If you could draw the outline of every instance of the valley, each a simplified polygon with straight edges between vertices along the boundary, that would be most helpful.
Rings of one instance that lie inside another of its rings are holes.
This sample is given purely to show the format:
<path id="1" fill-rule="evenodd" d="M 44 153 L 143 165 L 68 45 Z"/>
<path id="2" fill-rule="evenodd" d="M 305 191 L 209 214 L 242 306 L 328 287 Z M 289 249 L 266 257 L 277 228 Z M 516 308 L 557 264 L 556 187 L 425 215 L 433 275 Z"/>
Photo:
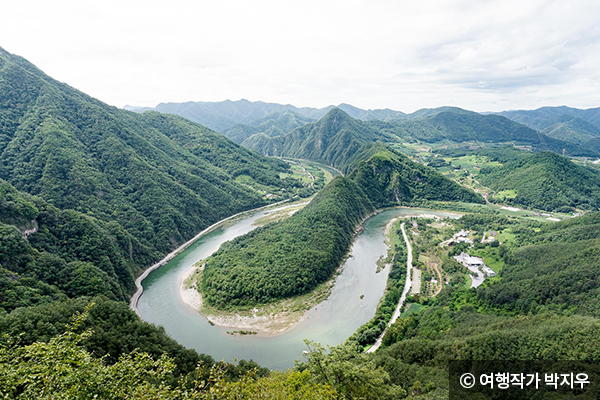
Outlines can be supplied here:
<path id="1" fill-rule="evenodd" d="M 294 360 L 299 359 L 306 348 L 303 340 L 308 339 L 331 345 L 340 344 L 362 325 L 371 319 L 386 285 L 389 267 L 377 273 L 377 260 L 387 252 L 383 231 L 389 220 L 399 216 L 416 216 L 424 213 L 450 217 L 453 213 L 404 208 L 386 210 L 370 218 L 352 246 L 351 255 L 345 263 L 340 274 L 336 276 L 325 298 L 316 298 L 314 304 L 298 304 L 299 310 L 293 310 L 294 303 L 272 305 L 271 313 L 287 305 L 288 311 L 297 312 L 284 332 L 274 332 L 282 328 L 277 320 L 270 320 L 271 332 L 262 332 L 254 325 L 247 325 L 248 321 L 240 318 L 217 318 L 213 325 L 194 308 L 190 307 L 179 294 L 187 274 L 199 260 L 203 260 L 218 248 L 220 243 L 255 228 L 252 224 L 263 216 L 263 212 L 240 221 L 232 226 L 209 233 L 163 267 L 151 273 L 144 283 L 144 295 L 140 298 L 139 309 L 142 319 L 164 326 L 169 334 L 179 342 L 200 352 L 210 352 L 217 358 L 232 359 L 236 357 L 250 358 L 269 368 L 285 369 L 293 365 Z M 258 335 L 231 336 L 227 332 L 237 330 L 258 331 Z M 265 325 L 264 319 L 257 315 L 260 327 Z M 250 309 L 247 315 L 255 316 Z"/>
<path id="2" fill-rule="evenodd" d="M 597 360 L 600 336 L 600 212 L 600 122 L 597 109 L 557 107 L 496 113 L 479 113 L 455 107 L 425 108 L 409 114 L 388 109 L 363 110 L 345 103 L 319 108 L 245 101 L 162 103 L 154 109 L 131 108 L 136 112 L 115 108 L 52 78 L 26 60 L 0 49 L 0 334 L 0 393 L 15 397 L 23 391 L 54 392 L 90 376 L 124 376 L 129 384 L 114 384 L 125 393 L 138 387 L 143 399 L 156 392 L 169 398 L 206 398 L 223 386 L 236 395 L 292 393 L 297 399 L 325 393 L 321 398 L 426 399 L 449 398 L 449 360 L 501 360 L 510 357 L 534 360 Z M 105 382 L 96 390 L 113 390 Z"/>

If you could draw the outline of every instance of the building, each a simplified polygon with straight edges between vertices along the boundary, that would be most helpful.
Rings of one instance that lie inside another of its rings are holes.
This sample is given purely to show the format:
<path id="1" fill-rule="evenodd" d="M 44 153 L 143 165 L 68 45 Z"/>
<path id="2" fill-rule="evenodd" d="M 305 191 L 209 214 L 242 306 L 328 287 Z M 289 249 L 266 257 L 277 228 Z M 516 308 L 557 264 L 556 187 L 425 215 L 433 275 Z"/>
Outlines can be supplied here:
<path id="1" fill-rule="evenodd" d="M 493 270 L 486 266 L 483 259 L 479 257 L 475 257 L 471 256 L 467 253 L 464 252 L 459 255 L 454 256 L 454 259 L 461 264 L 466 267 L 472 272 L 478 274 L 482 274 L 486 277 L 496 276 Z"/>
<path id="2" fill-rule="evenodd" d="M 466 253 L 463 252 L 459 255 L 454 256 L 455 259 L 464 266 L 470 269 L 473 268 L 477 268 L 485 266 L 485 264 L 482 258 L 477 257 L 473 257 Z"/>

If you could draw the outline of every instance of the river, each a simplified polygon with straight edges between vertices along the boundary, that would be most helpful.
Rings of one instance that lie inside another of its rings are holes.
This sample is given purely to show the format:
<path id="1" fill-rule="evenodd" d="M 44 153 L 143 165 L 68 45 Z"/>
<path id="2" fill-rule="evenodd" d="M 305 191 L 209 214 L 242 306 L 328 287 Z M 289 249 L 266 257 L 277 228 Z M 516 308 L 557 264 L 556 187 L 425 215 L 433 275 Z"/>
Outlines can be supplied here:
<path id="1" fill-rule="evenodd" d="M 376 260 L 387 251 L 384 241 L 384 227 L 391 218 L 421 214 L 456 217 L 453 213 L 414 209 L 398 208 L 385 210 L 365 221 L 364 228 L 352 246 L 351 256 L 346 262 L 342 272 L 337 278 L 329 298 L 307 312 L 301 320 L 289 330 L 277 336 L 231 336 L 225 332 L 230 329 L 210 325 L 204 317 L 183 302 L 179 293 L 181 277 L 194 263 L 209 256 L 224 242 L 257 228 L 253 223 L 258 219 L 281 208 L 272 210 L 263 210 L 204 235 L 165 265 L 150 273 L 143 283 L 144 291 L 138 302 L 138 311 L 143 320 L 164 327 L 167 333 L 182 345 L 213 356 L 217 360 L 252 359 L 269 368 L 284 369 L 293 366 L 294 360 L 302 358 L 302 351 L 307 350 L 303 340 L 308 339 L 327 345 L 339 345 L 358 328 L 373 316 L 386 284 L 389 268 L 377 273 Z"/>

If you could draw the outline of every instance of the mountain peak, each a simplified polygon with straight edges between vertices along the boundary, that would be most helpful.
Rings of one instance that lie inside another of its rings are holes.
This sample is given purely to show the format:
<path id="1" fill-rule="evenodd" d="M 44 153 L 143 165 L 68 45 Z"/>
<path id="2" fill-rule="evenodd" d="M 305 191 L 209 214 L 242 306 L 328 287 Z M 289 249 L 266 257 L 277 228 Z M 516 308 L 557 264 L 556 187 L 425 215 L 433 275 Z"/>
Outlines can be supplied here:
<path id="1" fill-rule="evenodd" d="M 332 119 L 333 118 L 337 118 L 352 119 L 348 114 L 341 109 L 337 107 L 335 107 L 331 109 L 322 117 L 322 120 Z"/>

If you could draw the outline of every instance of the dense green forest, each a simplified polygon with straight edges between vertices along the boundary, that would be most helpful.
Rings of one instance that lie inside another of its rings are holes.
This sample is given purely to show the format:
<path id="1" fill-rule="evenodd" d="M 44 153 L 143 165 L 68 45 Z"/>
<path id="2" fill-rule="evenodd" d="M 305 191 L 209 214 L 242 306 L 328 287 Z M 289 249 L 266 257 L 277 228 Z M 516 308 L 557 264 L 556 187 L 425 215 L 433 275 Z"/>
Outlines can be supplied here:
<path id="1" fill-rule="evenodd" d="M 398 205 L 415 205 L 421 200 L 474 202 L 483 203 L 483 198 L 429 168 L 416 163 L 380 143 L 361 150 L 360 155 L 367 158 L 356 162 L 355 169 L 346 177 L 338 177 L 323 189 L 308 206 L 284 221 L 255 230 L 224 245 L 206 261 L 203 276 L 202 291 L 209 304 L 221 308 L 267 303 L 271 301 L 305 293 L 331 277 L 332 273 L 340 264 L 349 247 L 355 230 L 365 216 L 377 208 Z"/>
<path id="2" fill-rule="evenodd" d="M 70 297 L 102 295 L 112 299 L 126 301 L 133 290 L 135 276 L 159 255 L 155 250 L 144 244 L 115 222 L 106 222 L 74 210 L 61 210 L 39 198 L 19 191 L 0 178 L 0 263 L 2 270 L 0 278 L 0 310 L 10 311 L 16 308 Z"/>
<path id="3" fill-rule="evenodd" d="M 541 131 L 544 134 L 550 137 L 586 146 L 591 140 L 600 138 L 600 128 L 579 118 L 570 118 L 565 121 L 561 121 L 549 126 Z"/>
<path id="4" fill-rule="evenodd" d="M 307 124 L 284 136 L 270 137 L 263 135 L 257 135 L 249 138 L 244 142 L 244 146 L 266 155 L 306 159 L 329 165 L 342 170 L 346 165 L 346 161 L 354 155 L 364 144 L 387 139 L 382 133 L 370 127 L 370 123 L 356 120 L 338 108 L 334 108 L 317 122 Z"/>
<path id="5" fill-rule="evenodd" d="M 564 147 L 570 155 L 596 155 L 600 148 L 596 143 L 600 127 L 600 113 L 598 107 L 585 110 L 567 107 L 545 107 L 535 110 L 521 110 L 482 115 L 455 107 L 443 107 L 419 110 L 410 114 L 388 109 L 364 110 L 348 104 L 339 104 L 338 108 L 354 119 L 370 122 L 365 126 L 380 131 L 382 139 L 390 134 L 402 140 L 432 142 L 442 141 L 459 142 L 511 142 L 516 141 L 533 146 L 538 151 L 548 150 L 560 153 Z M 321 118 L 335 106 L 318 109 L 309 107 L 299 108 L 288 105 L 241 100 L 217 102 L 162 103 L 153 108 L 129 107 L 139 112 L 153 110 L 179 115 L 226 134 L 239 144 L 251 135 L 258 134 L 247 144 L 253 148 L 270 146 L 268 138 L 290 133 L 294 124 L 282 123 L 278 119 L 287 113 L 293 113 L 312 120 Z M 582 146 L 573 146 L 568 143 Z"/>
<path id="6" fill-rule="evenodd" d="M 477 289 L 467 289 L 461 279 L 451 281 L 436 298 L 416 297 L 409 301 L 420 303 L 421 311 L 403 316 L 385 333 L 382 349 L 367 358 L 388 373 L 390 382 L 414 394 L 422 394 L 428 398 L 448 398 L 448 362 L 454 360 L 598 360 L 600 355 L 598 351 L 600 326 L 597 286 L 598 250 L 597 236 L 600 223 L 600 212 L 556 223 L 513 218 L 490 213 L 486 214 L 467 214 L 455 222 L 457 228 L 476 230 L 507 230 L 516 237 L 496 248 L 477 243 L 476 248 L 487 248 L 500 257 L 503 268 L 498 276 L 488 280 Z M 434 228 L 428 228 L 418 233 L 427 237 Z M 351 346 L 358 336 L 354 336 L 347 344 Z M 363 343 L 357 342 L 361 346 L 354 352 L 361 352 Z M 368 332 L 363 329 L 360 334 L 363 338 Z"/>
<path id="7" fill-rule="evenodd" d="M 0 176 L 18 189 L 41 197 L 61 209 L 73 209 L 106 221 L 115 221 L 140 240 L 164 253 L 205 227 L 233 213 L 266 203 L 258 193 L 235 182 L 237 175 L 248 175 L 258 183 L 285 187 L 278 174 L 288 169 L 287 165 L 277 160 L 267 159 L 238 146 L 210 130 L 178 117 L 153 113 L 139 115 L 110 107 L 46 76 L 26 61 L 15 56 L 0 57 L 0 125 L 3 133 L 0 139 Z"/>
<path id="8" fill-rule="evenodd" d="M 134 289 L 134 279 L 140 272 L 176 246 L 216 221 L 237 212 L 267 204 L 265 190 L 273 190 L 275 199 L 289 197 L 303 184 L 292 178 L 280 179 L 281 174 L 290 172 L 288 164 L 256 154 L 201 126 L 179 117 L 152 112 L 141 115 L 111 107 L 49 77 L 25 60 L 0 49 L 0 321 L 0 332 L 15 334 L 15 345 L 29 344 L 63 332 L 65 323 L 74 312 L 82 310 L 89 296 L 98 296 L 87 326 L 95 331 L 85 342 L 90 355 L 99 363 L 109 365 L 136 347 L 157 357 L 165 352 L 176 359 L 179 373 L 192 371 L 198 362 L 212 363 L 211 358 L 186 349 L 166 337 L 162 330 L 141 322 L 127 307 L 127 302 Z M 243 362 L 250 369 L 257 365 Z M 237 183 L 242 176 L 245 184 Z"/>
<path id="9" fill-rule="evenodd" d="M 26 346 L 38 341 L 46 342 L 58 335 L 62 334 L 74 315 L 81 313 L 91 304 L 87 318 L 83 320 L 76 333 L 90 332 L 80 344 L 95 358 L 103 358 L 109 364 L 116 363 L 122 355 L 131 353 L 135 350 L 146 353 L 157 359 L 164 354 L 172 358 L 177 366 L 174 372 L 176 376 L 182 376 L 194 371 L 200 362 L 210 368 L 215 362 L 212 357 L 204 354 L 200 355 L 193 350 L 185 349 L 166 334 L 163 328 L 141 321 L 134 312 L 129 309 L 127 303 L 109 300 L 104 297 L 80 297 L 76 299 L 49 304 L 20 308 L 11 313 L 0 316 L 0 331 L 18 339 L 20 346 Z M 237 377 L 254 368 L 260 368 L 255 362 L 244 362 L 237 368 L 224 362 L 220 364 L 227 368 L 231 377 Z M 258 373 L 264 377 L 269 371 L 263 368 Z"/>
<path id="10" fill-rule="evenodd" d="M 263 133 L 258 133 L 246 139 L 243 145 L 262 154 L 268 155 L 307 159 L 334 166 L 346 173 L 350 171 L 351 159 L 359 159 L 364 147 L 378 141 L 389 144 L 406 142 L 411 143 L 427 143 L 447 146 L 449 142 L 460 145 L 480 144 L 495 146 L 502 143 L 516 143 L 530 147 L 536 151 L 550 151 L 575 156 L 596 156 L 600 154 L 595 146 L 583 145 L 553 138 L 499 115 L 485 115 L 453 107 L 444 107 L 437 109 L 422 110 L 399 120 L 384 121 L 380 120 L 356 120 L 338 108 L 331 109 L 323 118 L 316 122 L 307 124 L 287 134 L 274 137 Z"/>
<path id="11" fill-rule="evenodd" d="M 369 156 L 358 163 L 348 177 L 356 182 L 363 189 L 378 208 L 389 206 L 415 204 L 420 200 L 449 201 L 459 201 L 475 203 L 484 203 L 483 197 L 449 179 L 432 169 L 412 161 L 405 156 L 380 144 L 373 146 L 362 155 Z"/>
<path id="12" fill-rule="evenodd" d="M 349 247 L 354 231 L 364 218 L 375 209 L 361 189 L 352 181 L 343 177 L 337 177 L 323 189 L 305 208 L 283 221 L 257 229 L 222 245 L 220 249 L 206 261 L 203 276 L 202 288 L 206 301 L 217 308 L 264 303 L 308 292 L 318 284 L 327 280 L 339 265 Z"/>
<path id="13" fill-rule="evenodd" d="M 23 344 L 0 347 L 0 371 L 3 392 L 33 397 L 38 394 L 86 390 L 106 396 L 125 393 L 136 394 L 142 398 L 254 398 L 395 399 L 408 398 L 423 399 L 448 399 L 448 363 L 452 360 L 568 360 L 599 360 L 600 324 L 596 304 L 583 299 L 597 299 L 595 278 L 588 276 L 584 264 L 598 266 L 596 251 L 591 249 L 577 254 L 578 245 L 596 239 L 600 218 L 597 213 L 553 224 L 489 214 L 468 214 L 455 222 L 458 228 L 508 230 L 515 234 L 515 239 L 498 247 L 505 264 L 499 276 L 474 289 L 466 289 L 462 282 L 449 283 L 436 298 L 410 299 L 421 303 L 421 311 L 403 316 L 390 328 L 384 338 L 384 346 L 374 354 L 365 354 L 356 338 L 329 350 L 309 341 L 307 358 L 285 373 L 271 372 L 268 376 L 252 373 L 244 375 L 248 365 L 244 364 L 235 369 L 220 367 L 208 358 L 206 366 L 190 371 L 195 355 L 167 349 L 170 358 L 153 359 L 138 352 L 121 358 L 109 366 L 91 356 L 100 342 L 107 341 L 117 346 L 128 341 L 151 354 L 158 354 L 155 348 L 135 344 L 146 328 L 124 307 L 119 311 L 105 305 L 111 301 L 95 299 L 99 303 L 90 309 L 87 318 L 81 318 L 77 329 L 69 328 L 66 334 L 56 335 L 70 312 L 83 310 L 86 301 L 82 299 L 59 310 L 46 306 L 28 309 L 0 318 L 0 328 L 13 333 L 25 324 Z M 569 256 L 578 256 L 579 260 L 567 275 L 560 273 L 563 268 L 554 268 Z M 42 379 L 51 367 L 61 371 L 61 379 L 46 381 Z M 528 256 L 534 246 L 550 246 L 539 251 L 547 253 L 545 257 Z M 31 341 L 36 334 L 44 338 L 52 336 L 48 343 Z M 115 381 L 108 389 L 97 384 L 107 379 Z M 510 295 L 490 294 L 491 290 L 510 290 Z M 561 287 L 567 281 L 564 293 L 553 293 L 553 288 Z M 121 321 L 115 329 L 102 320 Z M 523 269 L 514 280 L 513 265 Z M 98 321 L 96 316 L 106 313 L 113 316 Z M 174 368 L 181 361 L 185 366 L 178 371 Z M 132 334 L 132 338 L 125 340 L 120 336 Z M 530 297 L 523 301 L 519 294 Z M 61 317 L 48 317 L 57 312 Z M 525 303 L 534 307 L 522 308 Z M 50 322 L 56 318 L 61 324 Z M 94 333 L 85 333 L 91 327 Z M 26 385 L 23 376 L 29 377 Z"/>
<path id="14" fill-rule="evenodd" d="M 25 60 L 3 51 L 0 56 L 0 249 L 1 282 L 0 307 L 7 310 L 66 297 L 102 295 L 115 300 L 126 300 L 133 291 L 135 276 L 161 256 L 209 225 L 231 214 L 266 204 L 264 192 L 273 189 L 272 199 L 287 198 L 303 186 L 301 182 L 290 178 L 280 179 L 280 174 L 291 171 L 287 163 L 261 156 L 237 145 L 217 133 L 179 117 L 152 112 L 139 115 L 111 107 L 49 77 Z M 237 181 L 243 176 L 244 185 Z"/>
<path id="15" fill-rule="evenodd" d="M 521 245 L 503 254 L 506 265 L 502 272 L 502 279 L 493 285 L 478 290 L 478 299 L 483 305 L 519 314 L 536 313 L 545 311 L 562 312 L 600 317 L 600 291 L 599 287 L 600 271 L 599 239 L 600 235 L 600 213 L 593 213 L 584 216 L 554 224 L 547 224 L 538 229 L 527 227 L 513 228 Z"/>
<path id="16" fill-rule="evenodd" d="M 303 116 L 292 111 L 286 111 L 279 114 L 270 115 L 264 118 L 259 119 L 249 124 L 238 124 L 223 132 L 224 135 L 237 143 L 243 144 L 244 141 L 254 135 L 263 134 L 269 137 L 281 136 L 291 132 L 295 129 L 314 121 L 313 119 Z"/>
<path id="17" fill-rule="evenodd" d="M 552 211 L 571 210 L 577 208 L 597 210 L 600 205 L 600 177 L 597 172 L 575 164 L 566 158 L 550 152 L 532 153 L 511 161 L 499 167 L 482 167 L 478 178 L 482 185 L 487 186 L 496 192 L 507 190 L 516 191 L 516 196 L 511 198 L 503 199 L 503 202 L 533 208 Z"/>
<path id="18" fill-rule="evenodd" d="M 386 334 L 383 347 L 374 354 L 363 354 L 363 348 L 381 332 L 402 288 L 405 254 L 402 246 L 395 247 L 390 286 L 374 318 L 343 344 L 329 350 L 309 341 L 305 360 L 286 372 L 268 371 L 252 362 L 222 363 L 176 344 L 162 329 L 143 322 L 126 306 L 136 275 L 167 251 L 218 219 L 266 203 L 259 189 L 298 188 L 292 180 L 279 177 L 290 169 L 284 162 L 262 157 L 203 127 L 179 117 L 152 112 L 137 115 L 108 106 L 50 78 L 29 63 L 0 49 L 0 378 L 0 392 L 5 398 L 320 399 L 447 399 L 449 359 L 600 359 L 599 285 L 600 212 L 555 223 L 505 217 L 482 207 L 486 214 L 468 214 L 454 223 L 457 228 L 501 232 L 510 240 L 474 244 L 503 269 L 476 289 L 468 289 L 457 265 L 450 263 L 455 273 L 437 297 L 415 296 L 409 300 L 419 308 L 399 319 Z M 388 110 L 369 111 L 339 106 L 365 120 L 376 114 L 389 121 L 355 121 L 339 109 L 332 109 L 322 120 L 297 129 L 309 138 L 288 148 L 345 170 L 348 176 L 335 178 L 305 208 L 284 221 L 258 229 L 227 244 L 206 262 L 202 285 L 207 302 L 222 308 L 263 303 L 305 292 L 329 278 L 346 255 L 357 227 L 374 209 L 395 205 L 419 205 L 428 200 L 482 203 L 482 197 L 375 141 L 421 136 L 418 140 L 449 140 L 453 131 L 457 140 L 485 140 L 499 137 L 531 144 L 535 149 L 557 151 L 565 143 L 538 135 L 501 117 L 477 116 L 461 109 L 423 110 L 410 116 Z M 505 165 L 482 170 L 481 180 L 501 191 L 508 175 L 521 204 L 554 210 L 565 207 L 598 208 L 598 179 L 594 173 L 550 152 L 532 154 L 500 149 L 486 154 Z M 415 247 L 429 242 L 445 261 L 464 246 L 442 252 L 433 234 L 439 230 L 421 221 L 416 223 Z M 588 112 L 577 115 L 592 125 L 594 116 Z M 571 155 L 580 149 L 564 146 Z"/>

